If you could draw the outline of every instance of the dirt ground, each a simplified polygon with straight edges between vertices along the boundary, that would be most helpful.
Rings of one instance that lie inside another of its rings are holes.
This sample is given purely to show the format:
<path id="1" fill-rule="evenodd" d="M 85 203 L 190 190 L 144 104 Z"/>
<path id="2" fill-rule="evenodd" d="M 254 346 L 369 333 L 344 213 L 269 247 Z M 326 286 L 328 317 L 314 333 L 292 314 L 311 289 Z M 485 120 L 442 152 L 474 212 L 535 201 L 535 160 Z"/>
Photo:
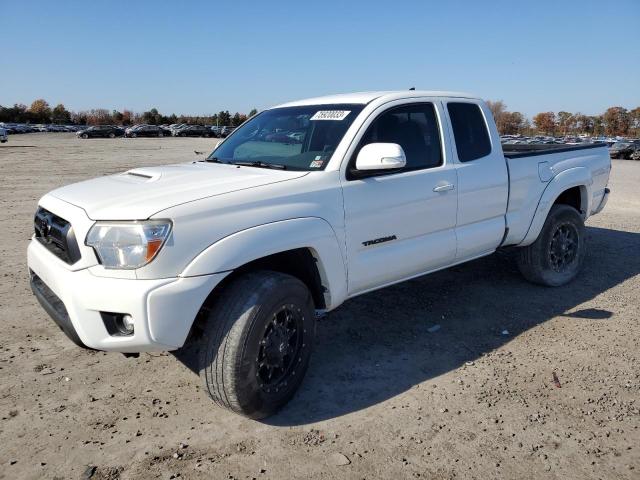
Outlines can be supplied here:
<path id="1" fill-rule="evenodd" d="M 640 479 L 640 162 L 613 161 L 610 202 L 603 213 L 587 221 L 589 255 L 583 272 L 573 284 L 552 290 L 532 285 L 521 279 L 509 251 L 354 299 L 320 321 L 318 342 L 302 389 L 281 413 L 260 423 L 217 409 L 201 390 L 199 378 L 175 354 L 143 354 L 137 359 L 114 353 L 90 352 L 75 347 L 58 329 L 30 294 L 26 269 L 26 251 L 38 198 L 54 187 L 136 166 L 189 161 L 196 151 L 211 151 L 215 139 L 142 139 L 78 140 L 71 134 L 13 135 L 0 151 L 0 479 L 83 478 L 106 479 L 197 478 L 232 479 L 341 478 L 372 479 L 420 478 L 433 479 Z"/>

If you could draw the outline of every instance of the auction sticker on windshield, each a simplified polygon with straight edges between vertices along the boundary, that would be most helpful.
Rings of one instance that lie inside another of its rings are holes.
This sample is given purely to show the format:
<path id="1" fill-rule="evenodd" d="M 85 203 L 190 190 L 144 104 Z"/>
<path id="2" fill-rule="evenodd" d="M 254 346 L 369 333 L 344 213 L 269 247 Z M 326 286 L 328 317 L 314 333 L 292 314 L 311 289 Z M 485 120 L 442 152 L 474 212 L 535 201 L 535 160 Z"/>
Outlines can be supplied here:
<path id="1" fill-rule="evenodd" d="M 309 120 L 338 120 L 340 121 L 345 119 L 351 111 L 337 110 L 326 110 L 322 111 L 317 111 Z"/>

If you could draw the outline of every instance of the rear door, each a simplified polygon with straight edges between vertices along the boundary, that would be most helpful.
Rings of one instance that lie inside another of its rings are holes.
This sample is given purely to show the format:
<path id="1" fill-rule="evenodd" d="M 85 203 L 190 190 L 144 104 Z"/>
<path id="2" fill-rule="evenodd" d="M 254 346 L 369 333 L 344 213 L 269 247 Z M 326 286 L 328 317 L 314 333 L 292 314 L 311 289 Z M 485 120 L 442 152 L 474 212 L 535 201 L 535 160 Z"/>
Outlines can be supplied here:
<path id="1" fill-rule="evenodd" d="M 493 251 L 500 245 L 505 233 L 505 219 L 509 190 L 509 181 L 506 163 L 492 117 L 487 107 L 483 104 L 468 99 L 452 99 L 443 102 L 449 122 L 453 147 L 457 160 L 456 164 L 458 183 L 458 207 L 456 225 L 457 250 L 456 262 L 479 256 Z"/>
<path id="2" fill-rule="evenodd" d="M 417 99 L 389 103 L 374 112 L 355 138 L 354 147 L 348 155 L 349 161 L 344 174 L 343 186 L 348 262 L 348 287 L 350 296 L 448 265 L 454 261 L 456 249 L 455 230 L 457 199 L 457 181 L 455 167 L 446 154 L 444 137 L 441 128 L 442 107 L 439 103 Z M 359 150 L 365 145 L 378 142 L 399 144 L 405 152 L 407 164 L 404 170 L 382 173 L 365 178 L 355 176 L 351 173 Z"/>

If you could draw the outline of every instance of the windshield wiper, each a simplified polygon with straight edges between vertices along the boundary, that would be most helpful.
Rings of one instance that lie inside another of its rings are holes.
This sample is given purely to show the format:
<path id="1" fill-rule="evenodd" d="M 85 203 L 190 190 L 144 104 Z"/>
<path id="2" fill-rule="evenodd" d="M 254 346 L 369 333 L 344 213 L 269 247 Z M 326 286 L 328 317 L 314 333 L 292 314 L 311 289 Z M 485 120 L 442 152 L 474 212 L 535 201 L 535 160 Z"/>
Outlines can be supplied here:
<path id="1" fill-rule="evenodd" d="M 208 157 L 203 160 L 203 161 L 213 163 L 217 163 L 226 164 L 229 162 L 225 162 L 221 160 L 217 157 Z"/>
<path id="2" fill-rule="evenodd" d="M 234 165 L 244 166 L 248 166 L 262 168 L 285 170 L 287 169 L 287 165 L 279 164 L 269 163 L 257 161 L 238 161 L 234 162 L 230 162 Z"/>

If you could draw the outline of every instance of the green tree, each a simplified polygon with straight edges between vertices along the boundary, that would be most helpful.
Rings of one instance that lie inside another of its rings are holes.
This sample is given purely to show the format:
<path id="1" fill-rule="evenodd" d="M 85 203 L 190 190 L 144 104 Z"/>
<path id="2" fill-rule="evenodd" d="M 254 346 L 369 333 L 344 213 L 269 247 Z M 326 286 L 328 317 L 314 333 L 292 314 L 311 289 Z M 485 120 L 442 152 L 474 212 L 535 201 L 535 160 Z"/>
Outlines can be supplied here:
<path id="1" fill-rule="evenodd" d="M 254 116 L 258 113 L 258 110 L 254 108 L 249 112 L 248 117 L 249 118 L 250 118 Z"/>
<path id="2" fill-rule="evenodd" d="M 143 123 L 148 124 L 156 125 L 161 123 L 162 117 L 162 116 L 158 111 L 156 108 L 152 108 L 151 110 L 147 111 L 142 114 L 142 119 Z"/>
<path id="3" fill-rule="evenodd" d="M 51 117 L 51 121 L 56 124 L 67 124 L 71 123 L 71 113 L 67 110 L 63 104 L 58 104 L 52 111 Z"/>
<path id="4" fill-rule="evenodd" d="M 114 109 L 111 115 L 115 124 L 121 125 L 123 124 L 124 114 Z"/>
<path id="5" fill-rule="evenodd" d="M 231 124 L 231 116 L 228 110 L 226 111 L 220 111 L 218 114 L 218 120 L 219 126 L 230 126 Z"/>

